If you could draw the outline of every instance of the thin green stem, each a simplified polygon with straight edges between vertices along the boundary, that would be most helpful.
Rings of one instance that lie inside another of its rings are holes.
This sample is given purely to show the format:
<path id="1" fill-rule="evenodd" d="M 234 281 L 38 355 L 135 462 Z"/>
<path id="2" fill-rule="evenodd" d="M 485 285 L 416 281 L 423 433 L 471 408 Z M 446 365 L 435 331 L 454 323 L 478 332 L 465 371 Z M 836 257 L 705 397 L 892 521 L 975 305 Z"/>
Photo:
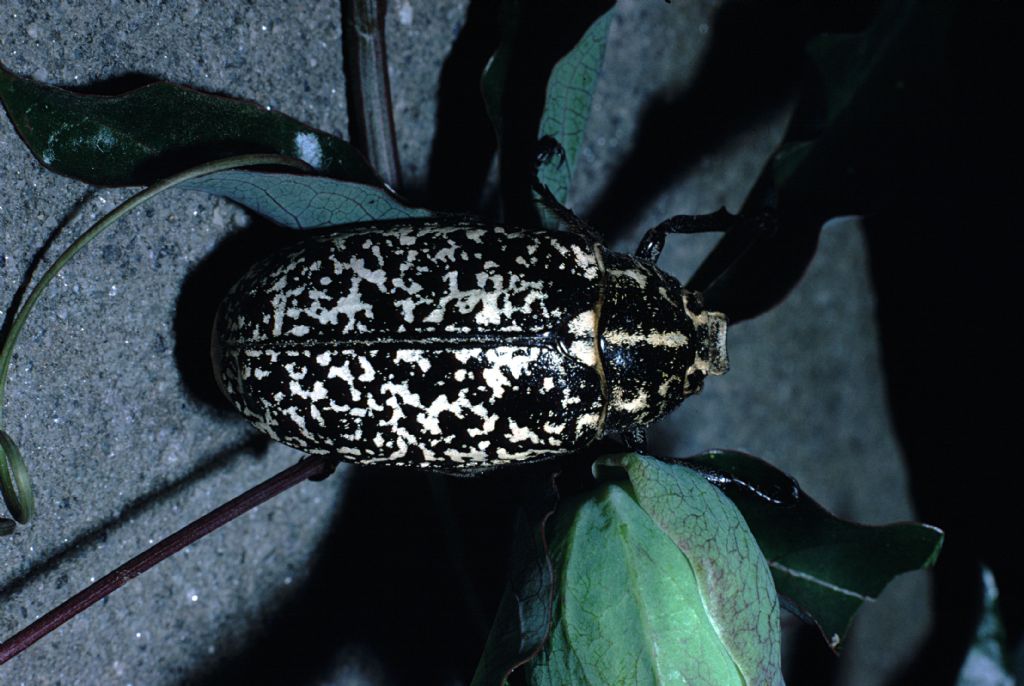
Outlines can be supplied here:
<path id="1" fill-rule="evenodd" d="M 304 170 L 310 169 L 305 163 L 281 155 L 255 154 L 234 157 L 203 164 L 157 183 L 131 197 L 105 216 L 69 246 L 43 274 L 17 312 L 0 353 L 0 427 L 2 427 L 2 416 L 6 383 L 15 345 L 32 309 L 51 281 L 72 258 L 102 232 L 124 215 L 159 193 L 201 176 L 234 168 L 262 165 L 288 166 Z M 24 523 L 32 516 L 33 498 L 28 474 L 14 440 L 0 429 L 0 492 L 18 521 Z M 11 527 L 4 523 L 0 525 L 0 533 Z"/>

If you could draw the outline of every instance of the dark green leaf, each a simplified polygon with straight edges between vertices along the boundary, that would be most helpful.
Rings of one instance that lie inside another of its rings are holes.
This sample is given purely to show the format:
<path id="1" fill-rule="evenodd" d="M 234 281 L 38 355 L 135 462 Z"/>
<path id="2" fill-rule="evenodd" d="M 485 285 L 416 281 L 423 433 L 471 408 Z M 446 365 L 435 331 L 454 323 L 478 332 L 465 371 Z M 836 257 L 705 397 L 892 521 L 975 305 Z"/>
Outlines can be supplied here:
<path id="1" fill-rule="evenodd" d="M 628 486 L 609 484 L 590 494 L 559 508 L 551 536 L 558 591 L 555 607 L 555 622 L 544 650 L 527 665 L 527 682 L 534 685 L 591 684 L 654 684 L 671 682 L 717 686 L 741 685 L 745 683 L 705 608 L 698 577 L 680 548 L 637 502 Z M 774 591 L 767 594 L 774 602 Z"/>
<path id="2" fill-rule="evenodd" d="M 430 216 L 429 211 L 404 205 L 384 187 L 344 181 L 329 177 L 246 170 L 230 170 L 207 175 L 182 184 L 184 188 L 200 190 L 231 199 L 286 227 L 309 229 L 376 220 L 388 220 Z"/>
<path id="3" fill-rule="evenodd" d="M 933 566 L 941 548 L 944 534 L 934 527 L 915 523 L 897 523 L 884 526 L 866 526 L 838 519 L 801 491 L 794 480 L 762 460 L 746 454 L 730 451 L 714 451 L 683 460 L 671 460 L 704 472 L 738 506 L 769 563 L 779 593 L 787 598 L 801 616 L 816 623 L 831 646 L 836 649 L 844 637 L 855 613 L 864 600 L 877 597 L 894 575 Z"/>
<path id="4" fill-rule="evenodd" d="M 501 686 L 514 669 L 537 654 L 547 637 L 552 624 L 554 581 L 545 532 L 545 524 L 556 505 L 557 495 L 552 479 L 547 481 L 542 488 L 531 489 L 529 502 L 524 505 L 517 515 L 511 570 L 506 588 L 499 605 L 496 617 L 472 682 L 472 686 Z"/>
<path id="5" fill-rule="evenodd" d="M 945 144 L 943 83 L 956 1 L 886 0 L 869 28 L 860 34 L 824 35 L 813 40 L 807 49 L 811 68 L 785 139 L 766 167 L 744 207 L 746 213 L 770 206 L 778 210 L 778 231 L 764 233 L 753 243 L 723 240 L 694 276 L 690 284 L 705 291 L 707 306 L 726 312 L 734 323 L 754 316 L 776 305 L 799 280 L 815 251 L 820 230 L 827 220 L 844 215 L 866 215 L 898 202 L 908 182 L 935 172 L 934 152 Z"/>
<path id="6" fill-rule="evenodd" d="M 702 603 L 718 635 L 747 684 L 781 684 L 780 628 L 778 599 L 768 565 L 740 512 L 730 500 L 698 473 L 681 465 L 666 463 L 655 458 L 630 453 L 603 458 L 596 466 L 618 466 L 625 469 L 633 486 L 634 497 L 651 519 L 685 555 L 693 569 L 700 592 Z"/>
<path id="7" fill-rule="evenodd" d="M 330 177 L 367 184 L 380 184 L 377 176 L 358 152 L 340 139 L 249 102 L 205 93 L 178 85 L 158 82 L 115 96 L 79 94 L 16 76 L 0 66 L 0 99 L 26 145 L 46 167 L 58 173 L 101 185 L 144 185 L 207 161 L 248 153 L 275 153 L 302 160 Z"/>
<path id="8" fill-rule="evenodd" d="M 998 606 L 999 592 L 994 575 L 990 569 L 982 567 L 983 595 L 981 616 L 975 633 L 975 637 L 958 676 L 956 686 L 1014 686 L 1017 682 L 1008 669 L 1005 647 L 1006 637 Z"/>

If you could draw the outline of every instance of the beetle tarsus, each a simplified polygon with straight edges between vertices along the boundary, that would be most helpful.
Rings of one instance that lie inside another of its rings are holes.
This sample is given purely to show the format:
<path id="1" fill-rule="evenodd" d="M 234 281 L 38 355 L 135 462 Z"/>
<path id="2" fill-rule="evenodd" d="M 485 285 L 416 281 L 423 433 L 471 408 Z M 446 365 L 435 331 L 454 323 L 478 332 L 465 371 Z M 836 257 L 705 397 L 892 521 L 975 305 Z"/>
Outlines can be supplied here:
<path id="1" fill-rule="evenodd" d="M 560 167 L 565 164 L 566 158 L 566 154 L 564 148 L 553 136 L 545 135 L 537 141 L 536 164 L 536 168 L 546 165 L 552 158 L 557 157 L 559 158 L 558 166 Z"/>

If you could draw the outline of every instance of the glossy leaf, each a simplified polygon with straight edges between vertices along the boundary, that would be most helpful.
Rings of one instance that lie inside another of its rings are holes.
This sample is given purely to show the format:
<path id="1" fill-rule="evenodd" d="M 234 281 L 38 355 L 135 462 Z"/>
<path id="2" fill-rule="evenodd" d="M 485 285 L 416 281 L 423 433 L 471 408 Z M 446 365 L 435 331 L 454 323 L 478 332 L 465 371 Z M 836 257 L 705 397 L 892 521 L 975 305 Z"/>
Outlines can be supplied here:
<path id="1" fill-rule="evenodd" d="M 823 35 L 808 43 L 809 75 L 784 140 L 764 170 L 743 209 L 747 214 L 772 206 L 778 213 L 778 228 L 761 232 L 755 237 L 725 237 L 689 282 L 690 287 L 704 291 L 708 307 L 726 312 L 734 323 L 760 314 L 780 302 L 801 277 L 814 254 L 821 227 L 837 216 L 870 214 L 898 202 L 910 179 L 928 175 L 936 146 L 941 146 L 948 133 L 934 123 L 942 118 L 943 102 L 940 94 L 956 1 L 886 0 L 871 25 L 859 34 Z"/>
<path id="2" fill-rule="evenodd" d="M 389 220 L 431 216 L 429 211 L 405 205 L 384 187 L 344 181 L 328 177 L 247 170 L 229 170 L 197 178 L 184 184 L 184 188 L 204 191 L 230 199 L 283 226 L 301 229 L 312 229 L 344 224 L 380 220 Z"/>
<path id="3" fill-rule="evenodd" d="M 378 184 L 380 180 L 360 154 L 345 141 L 250 102 L 201 92 L 190 88 L 163 82 L 153 83 L 117 96 L 80 94 L 19 77 L 0 66 L 0 100 L 23 140 L 43 165 L 55 172 L 100 185 L 144 185 L 207 161 L 248 153 L 274 153 L 299 159 L 327 176 L 367 184 Z"/>
<path id="4" fill-rule="evenodd" d="M 842 520 L 831 514 L 803 492 L 792 478 L 762 460 L 746 454 L 730 451 L 713 451 L 692 458 L 672 461 L 701 471 L 733 501 L 742 513 L 769 564 L 778 591 L 797 614 L 817 625 L 833 650 L 841 644 L 856 611 L 864 601 L 877 597 L 892 578 L 901 573 L 933 566 L 942 546 L 943 533 L 935 527 L 916 523 L 897 523 L 884 526 L 866 526 Z"/>
<path id="5" fill-rule="evenodd" d="M 1017 682 L 1008 669 L 1005 646 L 1006 637 L 998 606 L 999 592 L 993 572 L 986 567 L 982 569 L 983 594 L 981 616 L 976 630 L 974 639 L 957 678 L 956 686 L 1014 686 Z"/>
<path id="6" fill-rule="evenodd" d="M 470 686 L 501 686 L 515 668 L 525 663 L 539 652 L 548 636 L 552 622 L 554 579 L 549 558 L 545 526 L 557 503 L 557 493 L 551 479 L 543 487 L 530 490 L 529 502 L 524 505 L 517 515 L 509 578 L 481 658 Z"/>
<path id="7" fill-rule="evenodd" d="M 588 684 L 657 684 L 672 681 L 710 686 L 739 686 L 745 683 L 705 609 L 698 578 L 683 552 L 639 504 L 627 486 L 611 484 L 560 509 L 552 530 L 552 554 L 558 580 L 558 593 L 551 636 L 543 651 L 527 667 L 527 681 L 533 685 Z"/>
<path id="8" fill-rule="evenodd" d="M 755 539 L 736 506 L 701 475 L 682 465 L 666 463 L 655 458 L 630 453 L 601 459 L 597 466 L 620 466 L 627 471 L 637 501 L 650 517 L 686 556 L 693 568 L 705 608 L 735 664 L 748 684 L 782 684 L 778 596 L 768 566 Z"/>

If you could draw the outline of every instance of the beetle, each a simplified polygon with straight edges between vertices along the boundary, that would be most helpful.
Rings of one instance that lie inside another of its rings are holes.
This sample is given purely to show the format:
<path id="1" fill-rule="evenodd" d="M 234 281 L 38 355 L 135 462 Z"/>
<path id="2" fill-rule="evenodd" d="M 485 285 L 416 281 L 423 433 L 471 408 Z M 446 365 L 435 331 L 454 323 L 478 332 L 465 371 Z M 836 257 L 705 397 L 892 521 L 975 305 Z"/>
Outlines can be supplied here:
<path id="1" fill-rule="evenodd" d="M 705 376 L 723 374 L 728 368 L 725 315 L 705 309 L 701 296 L 655 265 L 666 233 L 711 230 L 722 214 L 674 218 L 650 230 L 634 257 L 611 251 L 581 221 L 570 222 L 570 230 L 520 230 L 462 217 L 363 225 L 310 240 L 256 265 L 231 289 L 218 311 L 211 350 L 218 384 L 237 409 L 264 434 L 309 454 L 332 454 L 349 462 L 421 468 L 452 473 L 473 473 L 524 461 L 576 452 L 609 433 L 623 433 L 628 442 L 642 440 L 642 429 L 702 389 Z"/>

